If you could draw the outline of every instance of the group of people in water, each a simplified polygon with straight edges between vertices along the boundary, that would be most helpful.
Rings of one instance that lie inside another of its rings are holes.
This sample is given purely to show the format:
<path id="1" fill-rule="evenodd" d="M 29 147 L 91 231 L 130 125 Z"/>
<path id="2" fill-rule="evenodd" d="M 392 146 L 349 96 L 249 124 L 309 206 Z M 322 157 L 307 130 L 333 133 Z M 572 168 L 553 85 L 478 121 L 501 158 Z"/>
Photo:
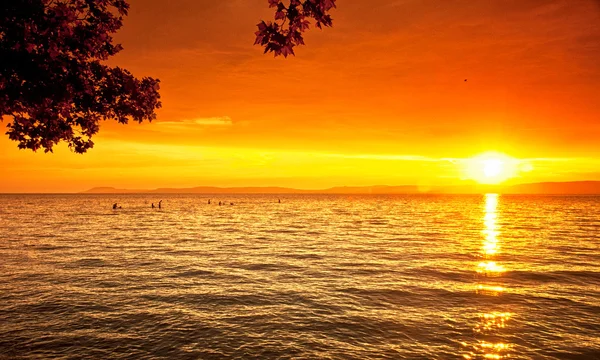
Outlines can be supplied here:
<path id="1" fill-rule="evenodd" d="M 158 207 L 157 205 L 156 207 L 154 203 L 151 203 L 151 208 L 153 209 L 157 207 L 159 208 L 157 209 L 162 209 L 162 201 L 164 200 L 160 200 L 158 203 Z M 118 203 L 114 203 L 112 207 L 113 210 L 122 209 L 122 206 L 118 205 Z M 219 201 L 218 204 L 220 206 L 227 205 L 227 203 L 223 201 Z M 233 206 L 234 204 L 234 202 L 229 202 L 229 205 Z M 208 199 L 208 203 L 210 206 L 211 202 L 211 199 Z M 278 199 L 278 203 L 281 203 L 281 199 Z"/>
<path id="2" fill-rule="evenodd" d="M 162 201 L 161 199 L 158 203 L 158 208 L 161 209 L 162 209 Z M 155 207 L 154 203 L 152 203 L 151 206 L 152 209 L 156 208 Z"/>
<path id="3" fill-rule="evenodd" d="M 113 210 L 122 209 L 122 206 L 118 205 L 118 203 L 114 203 L 112 207 Z M 158 203 L 158 209 L 162 209 L 162 201 L 164 200 L 160 200 Z M 151 206 L 152 210 L 153 209 L 156 207 L 154 203 L 152 203 Z"/>
<path id="4" fill-rule="evenodd" d="M 225 205 L 227 205 L 226 202 L 219 201 L 218 205 L 220 206 Z M 209 199 L 208 202 L 209 206 L 211 203 L 211 199 Z M 233 206 L 234 204 L 235 203 L 231 202 L 228 204 Z"/>

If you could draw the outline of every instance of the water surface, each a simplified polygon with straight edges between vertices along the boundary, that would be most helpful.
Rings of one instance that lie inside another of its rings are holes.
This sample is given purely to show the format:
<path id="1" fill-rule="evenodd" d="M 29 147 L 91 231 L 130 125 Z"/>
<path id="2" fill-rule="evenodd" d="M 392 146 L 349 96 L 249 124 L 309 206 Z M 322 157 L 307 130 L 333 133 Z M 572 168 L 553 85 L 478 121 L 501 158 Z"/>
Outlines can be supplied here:
<path id="1" fill-rule="evenodd" d="M 285 196 L 255 195 L 214 195 L 210 206 L 206 195 L 135 195 L 1 195 L 0 222 L 0 358 L 13 359 L 45 358 L 210 359 L 231 358 L 368 359 L 600 359 L 600 197 L 514 196 Z M 162 199 L 163 209 L 150 209 L 150 204 Z M 111 210 L 112 202 L 119 202 L 123 209 Z M 218 200 L 235 205 L 218 206 Z"/>

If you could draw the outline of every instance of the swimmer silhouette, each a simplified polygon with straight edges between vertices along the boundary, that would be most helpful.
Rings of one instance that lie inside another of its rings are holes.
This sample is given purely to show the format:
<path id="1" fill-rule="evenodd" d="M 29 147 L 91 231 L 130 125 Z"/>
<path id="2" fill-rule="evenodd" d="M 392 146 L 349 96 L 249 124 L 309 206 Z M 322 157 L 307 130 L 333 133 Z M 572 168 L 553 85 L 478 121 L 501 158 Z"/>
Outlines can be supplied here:
<path id="1" fill-rule="evenodd" d="M 221 200 L 220 202 L 219 200 L 219 206 L 223 205 L 222 204 Z"/>
<path id="2" fill-rule="evenodd" d="M 154 209 L 155 207 L 154 203 L 152 203 L 151 208 Z"/>
<path id="3" fill-rule="evenodd" d="M 208 203 L 209 204 L 211 204 L 211 200 L 209 198 Z"/>
<path id="4" fill-rule="evenodd" d="M 282 200 L 278 199 L 278 203 L 281 203 L 281 201 Z"/>
<path id="5" fill-rule="evenodd" d="M 118 207 L 117 203 L 114 203 L 112 207 L 113 209 L 113 210 L 118 208 Z"/>
<path id="6" fill-rule="evenodd" d="M 158 204 L 158 208 L 161 209 L 161 205 L 162 201 L 161 199 Z"/>

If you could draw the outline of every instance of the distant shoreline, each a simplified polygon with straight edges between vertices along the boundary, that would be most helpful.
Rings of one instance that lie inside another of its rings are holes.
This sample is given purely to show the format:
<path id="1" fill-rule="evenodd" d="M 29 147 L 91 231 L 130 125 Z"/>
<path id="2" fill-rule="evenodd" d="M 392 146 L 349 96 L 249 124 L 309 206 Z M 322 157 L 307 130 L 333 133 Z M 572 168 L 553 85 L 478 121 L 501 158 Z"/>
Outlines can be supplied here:
<path id="1" fill-rule="evenodd" d="M 578 181 L 574 182 L 545 182 L 510 185 L 484 185 L 471 183 L 462 185 L 448 186 L 433 186 L 429 187 L 413 185 L 393 186 L 380 185 L 376 186 L 346 186 L 312 190 L 281 187 L 219 187 L 207 186 L 188 188 L 129 189 L 122 189 L 111 187 L 97 187 L 81 192 L 59 192 L 3 193 L 6 194 L 85 194 L 89 195 L 98 194 L 117 194 L 121 195 L 142 194 L 187 194 L 210 195 L 230 194 L 247 195 L 412 195 L 424 194 L 438 195 L 450 194 L 455 195 L 472 195 L 490 193 L 495 193 L 507 195 L 600 195 L 600 181 Z"/>
<path id="2" fill-rule="evenodd" d="M 380 185 L 372 186 L 346 186 L 323 189 L 311 190 L 280 187 L 216 187 L 208 186 L 188 188 L 160 188 L 151 190 L 143 189 L 120 189 L 109 187 L 92 188 L 80 194 L 134 194 L 139 193 L 158 194 L 253 194 L 276 195 L 290 194 L 359 195 L 430 194 L 478 194 L 493 193 L 518 195 L 523 194 L 568 195 L 600 195 L 600 181 L 578 181 L 576 182 L 546 182 L 509 185 L 492 185 L 470 184 L 450 186 L 433 186 L 429 187 L 413 185 L 393 186 Z"/>

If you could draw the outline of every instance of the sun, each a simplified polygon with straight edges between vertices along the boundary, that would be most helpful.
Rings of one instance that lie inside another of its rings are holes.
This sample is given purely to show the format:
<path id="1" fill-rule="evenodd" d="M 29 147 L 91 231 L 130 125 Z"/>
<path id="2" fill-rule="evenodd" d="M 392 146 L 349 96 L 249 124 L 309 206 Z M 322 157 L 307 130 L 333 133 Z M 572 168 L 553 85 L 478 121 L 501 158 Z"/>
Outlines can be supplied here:
<path id="1" fill-rule="evenodd" d="M 483 159 L 482 162 L 483 169 L 483 173 L 486 178 L 493 178 L 499 176 L 502 172 L 504 167 L 504 163 L 502 160 L 498 159 L 491 158 L 489 159 Z"/>
<path id="2" fill-rule="evenodd" d="M 488 152 L 466 160 L 465 165 L 465 174 L 467 178 L 474 180 L 482 184 L 498 184 L 516 176 L 519 161 L 504 154 L 493 152 Z"/>

